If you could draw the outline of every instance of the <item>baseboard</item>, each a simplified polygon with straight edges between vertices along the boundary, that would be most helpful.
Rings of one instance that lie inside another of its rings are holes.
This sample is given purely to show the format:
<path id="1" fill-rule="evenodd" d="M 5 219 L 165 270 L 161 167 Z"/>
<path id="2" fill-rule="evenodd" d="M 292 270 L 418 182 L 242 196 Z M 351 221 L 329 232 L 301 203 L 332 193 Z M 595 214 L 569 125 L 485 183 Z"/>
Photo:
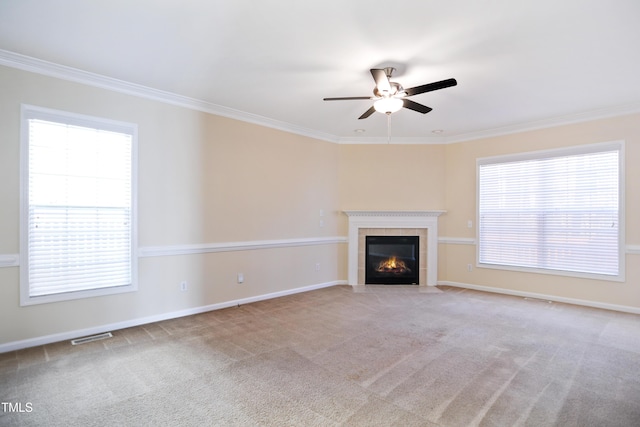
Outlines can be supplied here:
<path id="1" fill-rule="evenodd" d="M 335 281 L 322 283 L 261 295 L 229 301 L 172 312 L 103 325 L 94 327 L 38 337 L 29 339 L 0 344 L 0 354 L 11 351 L 74 339 L 81 337 L 132 327 L 207 312 L 251 303 L 319 289 L 334 286 L 347 284 L 346 280 Z"/>
<path id="2" fill-rule="evenodd" d="M 640 314 L 640 308 L 599 302 L 572 298 L 562 297 L 551 295 L 500 288 L 456 282 L 446 281 L 438 281 L 438 285 L 450 286 L 455 287 L 509 295 L 546 300 L 550 301 L 590 307 L 635 314 Z"/>

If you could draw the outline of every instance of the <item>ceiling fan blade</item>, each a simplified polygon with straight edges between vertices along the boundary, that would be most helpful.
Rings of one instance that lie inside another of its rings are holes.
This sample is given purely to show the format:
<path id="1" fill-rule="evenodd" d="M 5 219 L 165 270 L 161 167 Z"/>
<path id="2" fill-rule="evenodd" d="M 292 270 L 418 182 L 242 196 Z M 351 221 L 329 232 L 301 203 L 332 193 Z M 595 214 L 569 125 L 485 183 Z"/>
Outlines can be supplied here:
<path id="1" fill-rule="evenodd" d="M 391 92 L 391 87 L 388 78 L 384 69 L 371 69 L 370 71 L 375 81 L 377 88 L 379 92 Z"/>
<path id="2" fill-rule="evenodd" d="M 357 97 L 339 97 L 327 98 L 323 98 L 324 101 L 346 100 L 363 100 L 376 99 L 375 97 L 367 96 L 361 96 Z"/>
<path id="3" fill-rule="evenodd" d="M 359 119 L 365 119 L 372 115 L 375 111 L 375 108 L 372 106 L 364 113 L 357 119 L 361 120 Z"/>
<path id="4" fill-rule="evenodd" d="M 423 93 L 441 89 L 457 85 L 457 81 L 453 78 L 427 84 L 407 89 L 405 89 L 406 96 L 411 96 Z"/>
<path id="5" fill-rule="evenodd" d="M 409 109 L 416 111 L 420 113 L 425 114 L 433 110 L 429 107 L 415 102 L 411 100 L 407 99 L 403 99 L 403 107 Z"/>

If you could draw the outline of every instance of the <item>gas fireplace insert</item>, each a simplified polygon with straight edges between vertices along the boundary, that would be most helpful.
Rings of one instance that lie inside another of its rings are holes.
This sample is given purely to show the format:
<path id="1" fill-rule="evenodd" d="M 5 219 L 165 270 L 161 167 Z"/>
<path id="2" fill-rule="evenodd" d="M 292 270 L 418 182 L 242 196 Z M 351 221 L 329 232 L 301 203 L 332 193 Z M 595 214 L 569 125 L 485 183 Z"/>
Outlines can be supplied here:
<path id="1" fill-rule="evenodd" d="M 365 251 L 365 284 L 419 284 L 419 236 L 366 236 L 365 240 L 366 244 Z"/>

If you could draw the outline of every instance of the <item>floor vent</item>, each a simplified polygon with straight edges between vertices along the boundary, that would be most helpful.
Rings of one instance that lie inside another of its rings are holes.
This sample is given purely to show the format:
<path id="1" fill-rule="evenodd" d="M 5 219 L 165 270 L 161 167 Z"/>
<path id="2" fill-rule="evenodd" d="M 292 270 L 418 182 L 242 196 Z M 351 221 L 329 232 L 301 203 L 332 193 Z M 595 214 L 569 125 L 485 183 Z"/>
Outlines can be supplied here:
<path id="1" fill-rule="evenodd" d="M 111 332 L 107 332 L 109 333 L 104 333 L 96 335 L 71 340 L 71 344 L 74 345 L 78 345 L 99 340 L 110 338 L 114 337 L 113 336 Z"/>
<path id="2" fill-rule="evenodd" d="M 524 297 L 524 300 L 538 302 L 542 302 L 546 303 L 551 304 L 554 302 L 552 301 L 538 298 L 530 297 Z"/>

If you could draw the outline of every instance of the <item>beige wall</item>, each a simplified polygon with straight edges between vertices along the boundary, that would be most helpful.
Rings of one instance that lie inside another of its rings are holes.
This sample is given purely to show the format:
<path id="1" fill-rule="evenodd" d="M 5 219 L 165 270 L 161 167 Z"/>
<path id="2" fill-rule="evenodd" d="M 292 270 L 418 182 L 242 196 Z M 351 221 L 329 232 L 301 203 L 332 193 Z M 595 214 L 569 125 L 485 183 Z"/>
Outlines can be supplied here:
<path id="1" fill-rule="evenodd" d="M 400 145 L 392 144 L 390 145 L 341 145 L 340 150 L 339 172 L 340 192 L 340 204 L 346 210 L 386 209 L 391 210 L 432 210 L 445 208 L 445 145 Z"/>
<path id="2" fill-rule="evenodd" d="M 446 198 L 447 214 L 443 216 L 441 236 L 465 238 L 475 238 L 476 181 L 476 158 L 586 144 L 625 140 L 626 222 L 626 246 L 637 247 L 640 243 L 640 170 L 637 166 L 640 160 L 640 114 L 626 116 L 593 121 L 528 132 L 461 143 L 446 145 Z M 626 254 L 626 283 L 615 282 L 479 268 L 469 272 L 466 267 L 469 263 L 475 265 L 475 245 L 446 244 L 439 247 L 443 257 L 439 272 L 440 280 L 531 293 L 537 293 L 557 297 L 631 307 L 640 308 L 640 280 L 639 255 L 630 253 Z M 472 229 L 466 228 L 469 219 L 475 221 Z"/>
<path id="3" fill-rule="evenodd" d="M 29 104 L 139 124 L 139 174 L 138 179 L 139 247 L 144 249 L 173 248 L 183 245 L 228 244 L 247 242 L 301 240 L 316 242 L 339 235 L 338 168 L 339 147 L 333 144 L 183 108 L 4 67 L 0 68 L 0 254 L 19 253 L 19 132 L 21 103 Z M 92 328 L 247 298 L 331 283 L 346 278 L 345 243 L 332 243 L 178 256 L 141 257 L 139 261 L 139 292 L 24 307 L 19 306 L 19 267 L 0 267 L 0 344 Z M 181 293 L 178 285 L 183 280 L 188 280 L 189 290 Z M 244 273 L 245 283 L 236 284 L 237 272 Z M 318 226 L 321 218 L 325 227 Z"/>
<path id="4" fill-rule="evenodd" d="M 640 168 L 635 166 L 640 159 L 640 115 L 628 116 L 449 145 L 338 145 L 187 109 L 0 66 L 0 255 L 19 252 L 19 128 L 21 103 L 136 123 L 139 127 L 139 247 L 146 249 L 205 244 L 302 239 L 316 240 L 347 235 L 347 219 L 341 210 L 447 210 L 440 218 L 440 238 L 475 239 L 475 161 L 479 157 L 615 140 L 626 140 L 626 245 L 640 246 Z M 346 280 L 346 243 L 329 243 L 276 248 L 140 258 L 139 292 L 20 308 L 17 266 L 0 268 L 0 345 L 76 331 L 174 313 L 220 303 Z M 475 245 L 440 243 L 439 281 L 548 295 L 640 308 L 640 265 L 637 253 L 627 253 L 626 283 L 619 283 L 482 269 L 467 272 L 467 263 L 475 264 Z M 179 292 L 179 282 L 187 279 L 189 291 Z M 245 284 L 236 284 L 236 273 L 245 273 Z M 467 228 L 468 219 L 474 222 L 474 228 Z"/>

